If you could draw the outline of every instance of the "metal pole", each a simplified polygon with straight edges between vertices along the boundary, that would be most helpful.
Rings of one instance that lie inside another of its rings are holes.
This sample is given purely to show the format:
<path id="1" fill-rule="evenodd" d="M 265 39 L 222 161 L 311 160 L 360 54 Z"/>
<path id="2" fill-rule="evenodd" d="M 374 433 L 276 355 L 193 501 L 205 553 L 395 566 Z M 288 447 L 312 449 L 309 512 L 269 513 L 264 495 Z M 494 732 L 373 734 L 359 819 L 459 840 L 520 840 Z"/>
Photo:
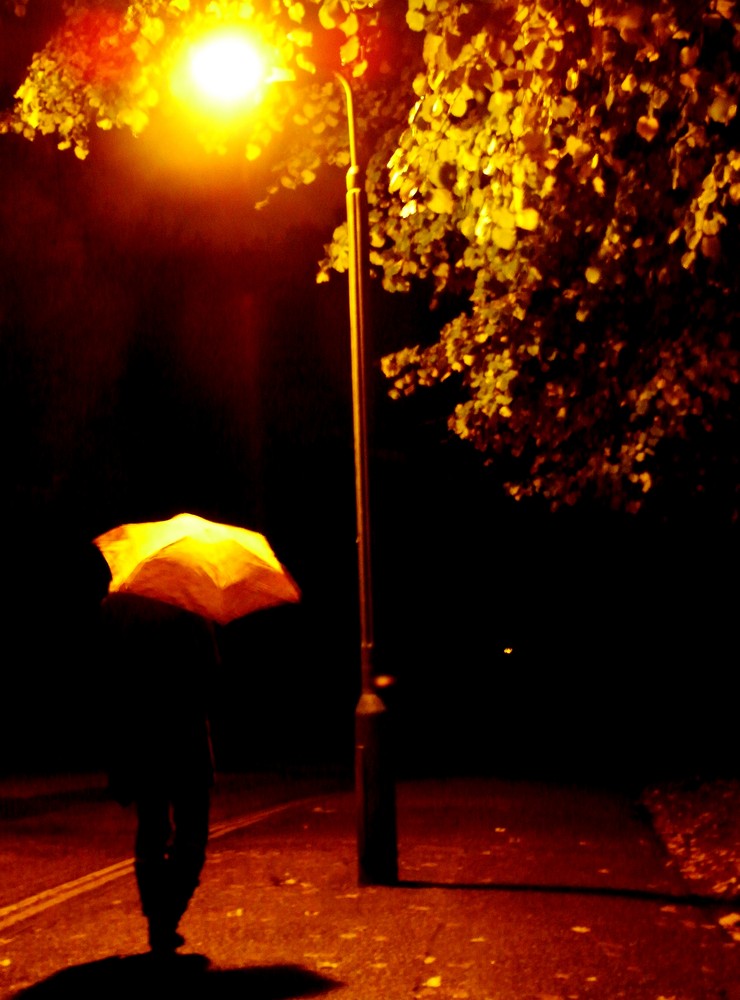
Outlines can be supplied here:
<path id="1" fill-rule="evenodd" d="M 349 248 L 349 307 L 351 351 L 355 475 L 360 618 L 361 692 L 355 714 L 355 778 L 358 850 L 358 880 L 360 884 L 394 884 L 398 879 L 397 860 L 395 790 L 390 749 L 390 728 L 387 709 L 374 684 L 373 659 L 373 618 L 368 473 L 366 363 L 367 298 L 366 287 L 368 274 L 367 205 L 363 170 L 358 162 L 353 103 L 350 85 L 342 74 L 335 73 L 345 95 L 349 135 L 350 163 L 346 178 L 346 205 Z"/>

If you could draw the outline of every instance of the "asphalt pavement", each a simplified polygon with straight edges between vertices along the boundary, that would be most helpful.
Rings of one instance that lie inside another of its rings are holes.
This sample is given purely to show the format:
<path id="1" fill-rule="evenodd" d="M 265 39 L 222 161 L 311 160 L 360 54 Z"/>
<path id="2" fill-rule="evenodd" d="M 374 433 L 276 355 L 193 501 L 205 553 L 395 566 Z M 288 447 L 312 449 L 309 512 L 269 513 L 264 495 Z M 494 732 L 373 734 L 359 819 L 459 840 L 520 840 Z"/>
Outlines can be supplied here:
<path id="1" fill-rule="evenodd" d="M 276 799 L 259 810 L 239 811 L 239 787 L 227 783 L 215 793 L 213 834 L 201 884 L 181 925 L 187 943 L 176 958 L 159 963 L 146 953 L 146 926 L 139 912 L 132 872 L 128 870 L 0 930 L 0 997 L 123 997 L 156 995 L 277 1000 L 331 994 L 346 1000 L 400 1000 L 429 997 L 438 1000 L 740 1000 L 740 946 L 726 930 L 732 906 L 693 894 L 669 860 L 640 807 L 624 792 L 545 783 L 453 778 L 399 783 L 397 790 L 399 884 L 392 886 L 358 885 L 354 794 L 351 790 L 310 792 L 290 805 Z"/>

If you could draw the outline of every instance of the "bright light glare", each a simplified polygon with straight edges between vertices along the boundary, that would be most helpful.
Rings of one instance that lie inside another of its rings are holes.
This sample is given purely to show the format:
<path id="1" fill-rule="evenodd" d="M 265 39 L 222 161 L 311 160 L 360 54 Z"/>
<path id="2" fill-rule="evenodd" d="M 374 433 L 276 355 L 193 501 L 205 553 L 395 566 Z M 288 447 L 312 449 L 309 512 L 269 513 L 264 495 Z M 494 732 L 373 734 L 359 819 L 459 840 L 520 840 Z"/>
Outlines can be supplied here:
<path id="1" fill-rule="evenodd" d="M 223 105 L 235 105 L 253 95 L 265 81 L 267 74 L 263 59 L 254 45 L 242 34 L 232 30 L 209 35 L 192 48 L 189 58 L 189 74 L 196 89 L 208 100 Z"/>

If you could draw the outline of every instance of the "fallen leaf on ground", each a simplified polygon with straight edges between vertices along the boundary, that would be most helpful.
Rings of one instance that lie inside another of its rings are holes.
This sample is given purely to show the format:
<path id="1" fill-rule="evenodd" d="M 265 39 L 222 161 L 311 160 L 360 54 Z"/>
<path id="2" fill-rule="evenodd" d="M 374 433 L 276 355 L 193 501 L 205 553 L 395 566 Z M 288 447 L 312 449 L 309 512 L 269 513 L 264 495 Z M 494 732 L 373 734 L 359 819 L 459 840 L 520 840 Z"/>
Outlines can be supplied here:
<path id="1" fill-rule="evenodd" d="M 728 930 L 733 941 L 740 942 L 740 914 L 734 912 L 719 918 L 719 923 L 724 929 Z"/>

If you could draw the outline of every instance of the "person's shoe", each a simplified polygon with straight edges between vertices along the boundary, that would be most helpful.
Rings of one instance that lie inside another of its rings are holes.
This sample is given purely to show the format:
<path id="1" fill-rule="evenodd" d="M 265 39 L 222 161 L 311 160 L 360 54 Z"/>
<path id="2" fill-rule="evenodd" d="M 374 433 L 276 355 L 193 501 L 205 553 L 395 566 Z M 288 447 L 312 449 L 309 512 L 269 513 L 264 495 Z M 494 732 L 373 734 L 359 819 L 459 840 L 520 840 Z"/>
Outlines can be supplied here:
<path id="1" fill-rule="evenodd" d="M 157 956 L 171 955 L 186 942 L 184 937 L 172 928 L 163 928 L 151 927 L 149 934 L 149 941 L 151 952 Z"/>

